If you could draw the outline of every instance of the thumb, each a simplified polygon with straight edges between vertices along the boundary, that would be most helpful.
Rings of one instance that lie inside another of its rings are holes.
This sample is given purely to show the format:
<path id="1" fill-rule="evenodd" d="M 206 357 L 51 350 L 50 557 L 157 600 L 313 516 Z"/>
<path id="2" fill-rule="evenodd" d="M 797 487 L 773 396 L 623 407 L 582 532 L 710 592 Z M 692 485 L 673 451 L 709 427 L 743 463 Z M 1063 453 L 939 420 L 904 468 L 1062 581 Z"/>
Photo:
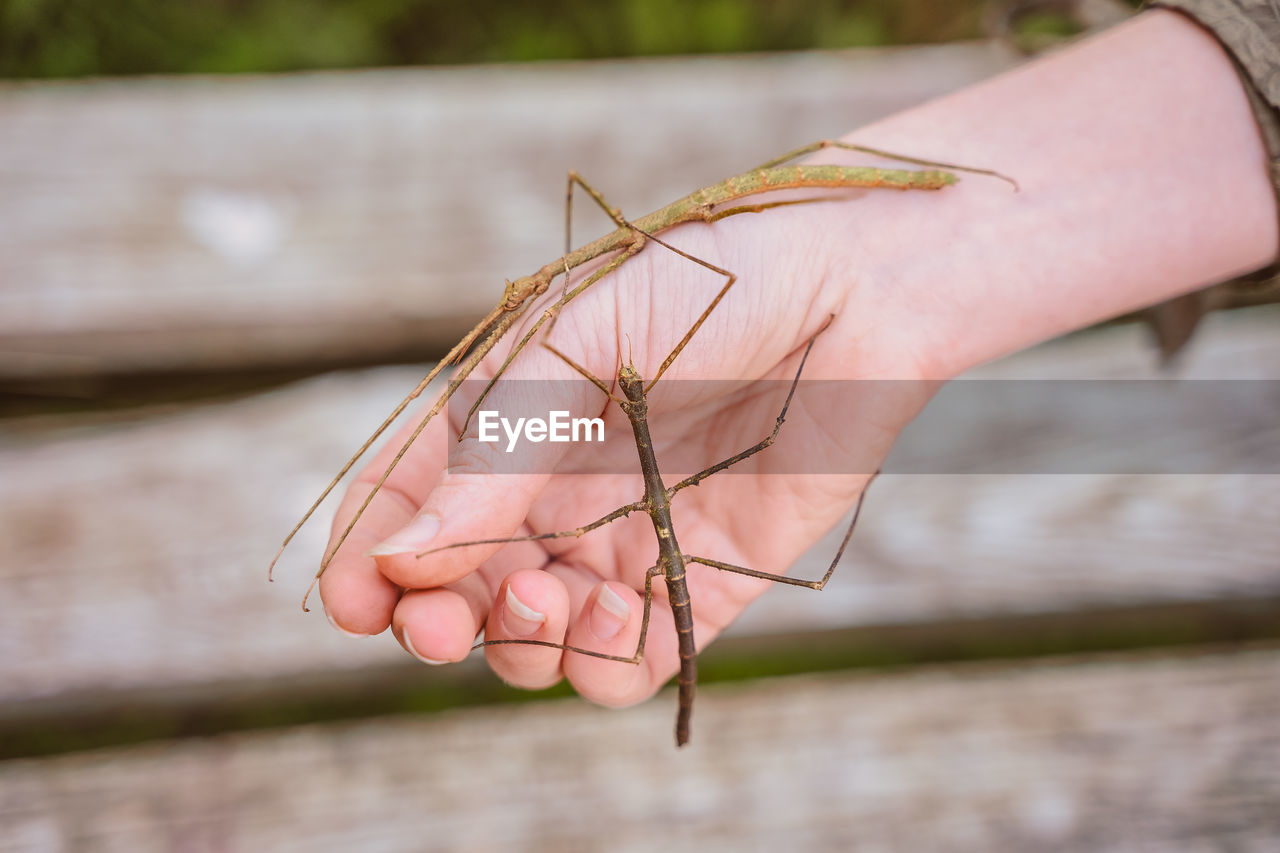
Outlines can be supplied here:
<path id="1" fill-rule="evenodd" d="M 461 393 L 449 404 L 451 446 L 447 471 L 412 520 L 369 552 L 386 578 L 403 587 L 424 588 L 451 583 L 471 573 L 515 535 L 572 445 L 552 428 L 569 415 L 600 414 L 609 400 L 598 387 L 581 378 L 553 353 L 541 346 L 511 364 L 506 374 L 489 389 L 474 417 L 468 414 L 487 383 L 478 380 L 464 385 L 471 393 Z M 601 376 L 599 364 L 583 365 L 591 373 Z M 599 357 L 590 360 L 604 362 L 603 375 L 609 376 L 609 361 Z M 465 541 L 481 543 L 464 547 L 448 547 Z M 461 440 L 455 439 L 465 424 L 467 430 Z"/>

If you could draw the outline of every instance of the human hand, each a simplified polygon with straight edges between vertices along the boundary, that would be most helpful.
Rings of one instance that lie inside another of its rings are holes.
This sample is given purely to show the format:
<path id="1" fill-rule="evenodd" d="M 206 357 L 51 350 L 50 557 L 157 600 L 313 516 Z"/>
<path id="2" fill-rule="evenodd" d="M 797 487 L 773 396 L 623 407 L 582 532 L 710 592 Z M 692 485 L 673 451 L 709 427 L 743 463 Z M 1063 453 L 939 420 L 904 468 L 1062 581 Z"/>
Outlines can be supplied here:
<path id="1" fill-rule="evenodd" d="M 540 443 L 532 474 L 508 474 L 499 447 L 477 441 L 475 424 L 448 458 L 467 406 L 453 406 L 426 430 L 384 485 L 321 580 L 321 593 L 331 619 L 348 631 L 374 634 L 390 626 L 407 650 L 429 663 L 465 658 L 480 627 L 487 638 L 559 642 L 628 658 L 637 648 L 645 573 L 658 557 L 654 529 L 643 511 L 577 538 L 473 546 L 426 553 L 447 544 L 572 529 L 643 496 L 639 475 L 551 475 L 555 467 L 582 467 L 572 455 L 597 449 Z M 883 352 L 884 341 L 866 332 L 875 307 L 849 294 L 850 276 L 835 274 L 829 265 L 849 266 L 834 227 L 842 221 L 822 205 L 784 210 L 733 228 L 732 221 L 673 230 L 662 236 L 687 251 L 736 271 L 740 278 L 648 397 L 653 433 L 698 446 L 707 464 L 753 445 L 771 432 L 781 400 L 745 399 L 718 382 L 679 383 L 681 379 L 783 380 L 773 386 L 788 386 L 807 342 L 834 316 L 831 326 L 815 343 L 804 378 L 883 377 L 890 363 L 902 379 L 911 354 Z M 778 445 L 734 467 L 753 478 L 718 474 L 673 499 L 673 525 L 684 552 L 778 574 L 849 509 L 902 426 L 928 397 L 924 383 L 900 383 L 893 400 L 876 400 L 878 416 L 834 423 L 835 406 L 796 398 Z M 555 346 L 591 373 L 611 383 L 620 360 L 632 361 L 642 376 L 651 377 L 725 282 L 722 277 L 652 243 L 643 253 L 565 308 L 550 337 Z M 643 663 L 638 667 L 544 647 L 509 644 L 486 648 L 491 667 L 513 685 L 545 688 L 565 675 L 585 697 L 613 706 L 638 701 L 655 692 L 677 668 L 674 625 L 658 581 Z M 692 564 L 688 569 L 697 643 L 705 645 L 769 583 Z M 555 399 L 541 408 L 605 415 L 606 434 L 631 441 L 626 418 L 599 390 L 582 381 L 541 385 Z M 357 477 L 335 520 L 335 532 L 343 530 L 406 436 L 403 432 Z M 557 356 L 532 345 L 513 361 L 504 379 L 552 379 L 575 375 Z M 806 469 L 850 472 L 841 475 L 793 473 L 790 464 L 800 443 L 807 457 L 840 457 Z M 495 352 L 477 368 L 476 377 L 490 377 L 506 354 Z M 509 350 L 524 332 L 516 327 L 499 348 Z M 502 408 L 500 383 L 485 407 Z M 768 251 L 769 246 L 803 246 L 805 251 Z M 638 471 L 633 445 L 626 471 Z"/>

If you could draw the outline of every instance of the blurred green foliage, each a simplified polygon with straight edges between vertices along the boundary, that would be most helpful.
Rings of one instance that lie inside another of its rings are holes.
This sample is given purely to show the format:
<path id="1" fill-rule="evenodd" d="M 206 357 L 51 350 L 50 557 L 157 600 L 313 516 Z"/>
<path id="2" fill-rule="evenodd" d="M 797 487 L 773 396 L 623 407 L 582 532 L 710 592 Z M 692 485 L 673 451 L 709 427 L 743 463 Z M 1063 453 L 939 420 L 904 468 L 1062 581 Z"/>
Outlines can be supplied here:
<path id="1" fill-rule="evenodd" d="M 0 0 L 0 78 L 49 78 L 131 74 L 272 72 L 317 69 L 786 50 L 945 41 L 980 35 L 981 0 L 547 0 L 493 0 L 477 3 L 425 0 Z"/>

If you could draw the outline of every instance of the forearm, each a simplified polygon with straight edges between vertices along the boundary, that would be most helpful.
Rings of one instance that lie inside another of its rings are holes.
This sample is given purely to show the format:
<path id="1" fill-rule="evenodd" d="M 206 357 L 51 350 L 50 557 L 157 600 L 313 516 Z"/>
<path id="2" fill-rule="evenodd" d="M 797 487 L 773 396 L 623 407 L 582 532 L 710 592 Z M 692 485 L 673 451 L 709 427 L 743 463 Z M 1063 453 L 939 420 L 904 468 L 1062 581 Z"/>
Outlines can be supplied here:
<path id="1" fill-rule="evenodd" d="M 953 376 L 972 366 L 1079 327 L 1166 299 L 1270 262 L 1277 254 L 1277 214 L 1261 139 L 1234 67 L 1212 37 L 1174 12 L 1152 11 L 1093 39 L 982 84 L 872 125 L 848 137 L 851 141 L 1000 170 L 1018 179 L 1023 191 L 1014 194 L 1001 183 L 966 176 L 960 186 L 929 197 L 886 201 L 884 214 L 894 217 L 849 240 L 840 268 L 848 270 L 849 288 L 871 289 L 878 319 L 867 334 L 892 334 L 919 356 L 919 368 L 937 379 Z"/>

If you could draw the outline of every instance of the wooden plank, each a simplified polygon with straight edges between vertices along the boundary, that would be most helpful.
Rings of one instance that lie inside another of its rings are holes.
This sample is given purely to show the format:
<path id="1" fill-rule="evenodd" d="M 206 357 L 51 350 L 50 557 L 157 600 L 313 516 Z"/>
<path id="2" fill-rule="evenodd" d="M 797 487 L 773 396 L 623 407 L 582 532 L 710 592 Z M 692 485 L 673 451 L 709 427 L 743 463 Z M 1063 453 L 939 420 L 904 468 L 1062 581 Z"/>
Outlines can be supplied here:
<path id="1" fill-rule="evenodd" d="M 476 658 L 456 666 L 425 671 L 419 662 L 401 655 L 401 662 L 246 679 L 114 690 L 95 689 L 0 705 L 0 761 L 57 755 L 171 739 L 215 736 L 241 731 L 365 719 L 393 714 L 424 713 L 551 699 L 573 693 L 564 683 L 549 693 L 532 694 L 500 683 Z M 1042 661 L 1053 656 L 1152 653 L 1170 655 L 1209 648 L 1227 651 L 1280 644 L 1280 596 L 1095 608 L 1053 613 L 1012 614 L 778 634 L 724 637 L 699 652 L 699 686 L 810 673 L 892 670 L 983 661 Z"/>
<path id="2" fill-rule="evenodd" d="M 621 207 L 637 215 L 798 145 L 835 134 L 986 77 L 1012 64 L 1012 56 L 991 44 L 959 44 L 886 50 L 341 73 L 0 86 L 0 379 L 363 362 L 440 352 L 498 299 L 504 278 L 527 274 L 558 254 L 563 241 L 563 180 L 569 167 L 588 175 Z M 583 240 L 606 229 L 602 216 L 590 209 L 578 227 Z"/>
<path id="3" fill-rule="evenodd" d="M 417 377 L 404 368 L 327 375 L 271 394 L 145 418 L 57 428 L 54 421 L 10 422 L 0 437 L 0 701 L 17 702 L 71 693 L 245 680 L 265 682 L 294 674 L 403 661 L 403 653 L 388 637 L 359 641 L 336 635 L 318 613 L 304 619 L 296 606 L 324 543 L 324 519 L 307 528 L 282 564 L 275 586 L 265 585 L 265 564 L 279 540 L 341 462 Z M 887 476 L 877 483 L 851 553 L 827 591 L 775 589 L 747 613 L 734 630 L 748 634 L 1152 602 L 1189 601 L 1280 593 L 1280 543 L 1274 533 L 1280 509 L 1280 477 L 1240 474 L 1225 476 Z M 1137 328 L 1127 327 L 1069 339 L 992 367 L 989 375 L 1151 375 Z M 1185 365 L 1186 375 L 1275 378 L 1280 360 L 1272 310 L 1214 318 Z M 834 549 L 830 542 L 817 546 L 793 573 L 816 577 Z M 1229 463 L 1236 449 L 1225 444 L 1207 449 Z M 1069 424 L 1055 438 L 1070 448 Z"/>
<path id="4" fill-rule="evenodd" d="M 338 850 L 855 849 L 1004 850 L 1273 849 L 1280 825 L 1280 652 L 1273 649 L 1229 656 L 1049 663 L 1037 667 L 940 669 L 886 677 L 798 677 L 702 690 L 693 744 L 678 752 L 669 743 L 671 702 L 612 712 L 569 701 L 253 733 L 0 764 L 0 850 Z"/>

